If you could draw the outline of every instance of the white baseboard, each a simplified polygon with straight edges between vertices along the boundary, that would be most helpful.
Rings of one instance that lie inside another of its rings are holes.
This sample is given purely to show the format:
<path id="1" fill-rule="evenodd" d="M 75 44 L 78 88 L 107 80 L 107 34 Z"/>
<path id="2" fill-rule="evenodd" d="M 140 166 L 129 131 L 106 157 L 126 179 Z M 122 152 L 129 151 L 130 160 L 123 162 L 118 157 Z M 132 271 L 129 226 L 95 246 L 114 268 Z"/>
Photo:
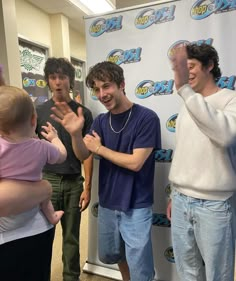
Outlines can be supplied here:
<path id="1" fill-rule="evenodd" d="M 83 272 L 87 273 L 91 273 L 96 275 L 109 278 L 120 281 L 122 280 L 121 274 L 119 270 L 109 268 L 94 264 L 92 264 L 87 261 L 86 262 L 83 268 Z"/>

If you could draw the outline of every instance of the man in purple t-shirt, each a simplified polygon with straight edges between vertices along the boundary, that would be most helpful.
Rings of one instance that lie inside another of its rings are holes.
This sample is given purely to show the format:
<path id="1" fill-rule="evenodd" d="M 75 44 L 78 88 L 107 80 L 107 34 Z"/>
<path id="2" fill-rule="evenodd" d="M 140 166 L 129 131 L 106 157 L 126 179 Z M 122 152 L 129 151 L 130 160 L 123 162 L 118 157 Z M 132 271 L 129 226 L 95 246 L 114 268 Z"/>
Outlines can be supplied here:
<path id="1" fill-rule="evenodd" d="M 154 173 L 155 163 L 154 150 L 161 147 L 160 128 L 159 118 L 154 111 L 131 102 L 125 94 L 125 86 L 123 70 L 120 66 L 110 62 L 101 62 L 91 68 L 86 79 L 86 85 L 93 90 L 95 95 L 109 112 L 100 115 L 94 120 L 90 134 L 82 138 L 81 130 L 83 126 L 83 114 L 78 110 L 78 116 L 72 112 L 64 103 L 56 103 L 57 108 L 52 108 L 55 114 L 53 118 L 60 123 L 73 135 L 77 135 L 77 157 L 82 160 L 87 157 L 91 152 L 100 156 L 99 179 L 99 201 L 98 224 L 99 257 L 102 262 L 110 264 L 118 263 L 124 281 L 151 281 L 155 277 L 151 238 L 152 214 Z"/>

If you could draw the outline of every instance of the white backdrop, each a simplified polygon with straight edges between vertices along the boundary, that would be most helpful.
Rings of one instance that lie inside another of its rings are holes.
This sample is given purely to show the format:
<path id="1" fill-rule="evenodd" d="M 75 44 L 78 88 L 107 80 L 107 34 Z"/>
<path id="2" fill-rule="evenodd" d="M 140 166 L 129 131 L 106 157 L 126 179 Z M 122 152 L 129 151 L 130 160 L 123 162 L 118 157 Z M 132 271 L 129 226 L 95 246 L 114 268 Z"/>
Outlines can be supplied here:
<path id="1" fill-rule="evenodd" d="M 166 1 L 147 4 L 129 9 L 118 10 L 113 13 L 86 18 L 87 68 L 101 61 L 110 60 L 120 65 L 124 70 L 126 82 L 126 94 L 135 103 L 141 104 L 156 111 L 161 120 L 162 150 L 156 152 L 155 199 L 153 221 L 153 247 L 157 279 L 167 281 L 178 281 L 176 273 L 170 234 L 170 226 L 165 217 L 166 206 L 170 189 L 168 179 L 168 175 L 175 143 L 175 119 L 182 103 L 180 98 L 176 95 L 173 80 L 173 75 L 168 56 L 176 46 L 188 42 L 207 43 L 213 45 L 219 53 L 222 76 L 218 86 L 234 89 L 236 77 L 236 61 L 235 57 L 236 43 L 234 28 L 236 23 L 236 0 L 231 0 L 184 0 L 180 1 Z M 99 262 L 97 255 L 97 220 L 96 215 L 98 198 L 97 193 L 98 160 L 95 160 L 93 183 L 92 201 L 90 206 L 88 247 L 89 246 L 87 263 L 84 267 L 84 271 L 91 272 L 120 280 L 122 280 L 116 266 L 108 266 Z M 89 92 L 86 99 L 86 105 L 92 110 L 94 117 L 106 110 Z"/>

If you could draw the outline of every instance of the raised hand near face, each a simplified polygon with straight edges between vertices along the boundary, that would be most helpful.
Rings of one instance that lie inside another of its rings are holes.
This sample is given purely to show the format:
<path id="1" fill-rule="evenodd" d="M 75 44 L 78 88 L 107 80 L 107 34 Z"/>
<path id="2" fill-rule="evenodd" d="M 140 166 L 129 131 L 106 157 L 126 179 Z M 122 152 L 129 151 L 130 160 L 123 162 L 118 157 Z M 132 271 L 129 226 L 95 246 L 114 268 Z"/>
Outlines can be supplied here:
<path id="1" fill-rule="evenodd" d="M 176 86 L 177 92 L 183 85 L 188 84 L 189 78 L 189 71 L 187 63 L 187 53 L 186 46 L 181 46 L 183 47 L 178 47 L 174 49 L 173 54 L 170 58 L 171 63 L 172 65 L 172 69 L 174 72 L 175 88 Z"/>
<path id="2" fill-rule="evenodd" d="M 82 132 L 82 131 L 84 124 L 84 118 L 82 110 L 82 107 L 79 107 L 77 113 L 78 111 L 78 115 L 75 114 L 71 109 L 66 102 L 56 102 L 54 107 L 51 108 L 54 114 L 51 114 L 50 117 L 54 120 L 62 125 L 67 131 L 72 136 Z"/>

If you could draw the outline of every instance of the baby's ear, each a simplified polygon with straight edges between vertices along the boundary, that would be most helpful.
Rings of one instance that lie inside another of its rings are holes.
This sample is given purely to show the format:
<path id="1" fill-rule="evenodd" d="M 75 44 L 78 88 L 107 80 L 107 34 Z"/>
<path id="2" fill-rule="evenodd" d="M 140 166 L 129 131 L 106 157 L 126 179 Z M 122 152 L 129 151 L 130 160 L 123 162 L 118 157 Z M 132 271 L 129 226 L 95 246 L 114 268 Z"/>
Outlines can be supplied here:
<path id="1" fill-rule="evenodd" d="M 32 115 L 31 120 L 31 124 L 32 126 L 36 126 L 37 122 L 37 115 L 35 111 Z"/>

